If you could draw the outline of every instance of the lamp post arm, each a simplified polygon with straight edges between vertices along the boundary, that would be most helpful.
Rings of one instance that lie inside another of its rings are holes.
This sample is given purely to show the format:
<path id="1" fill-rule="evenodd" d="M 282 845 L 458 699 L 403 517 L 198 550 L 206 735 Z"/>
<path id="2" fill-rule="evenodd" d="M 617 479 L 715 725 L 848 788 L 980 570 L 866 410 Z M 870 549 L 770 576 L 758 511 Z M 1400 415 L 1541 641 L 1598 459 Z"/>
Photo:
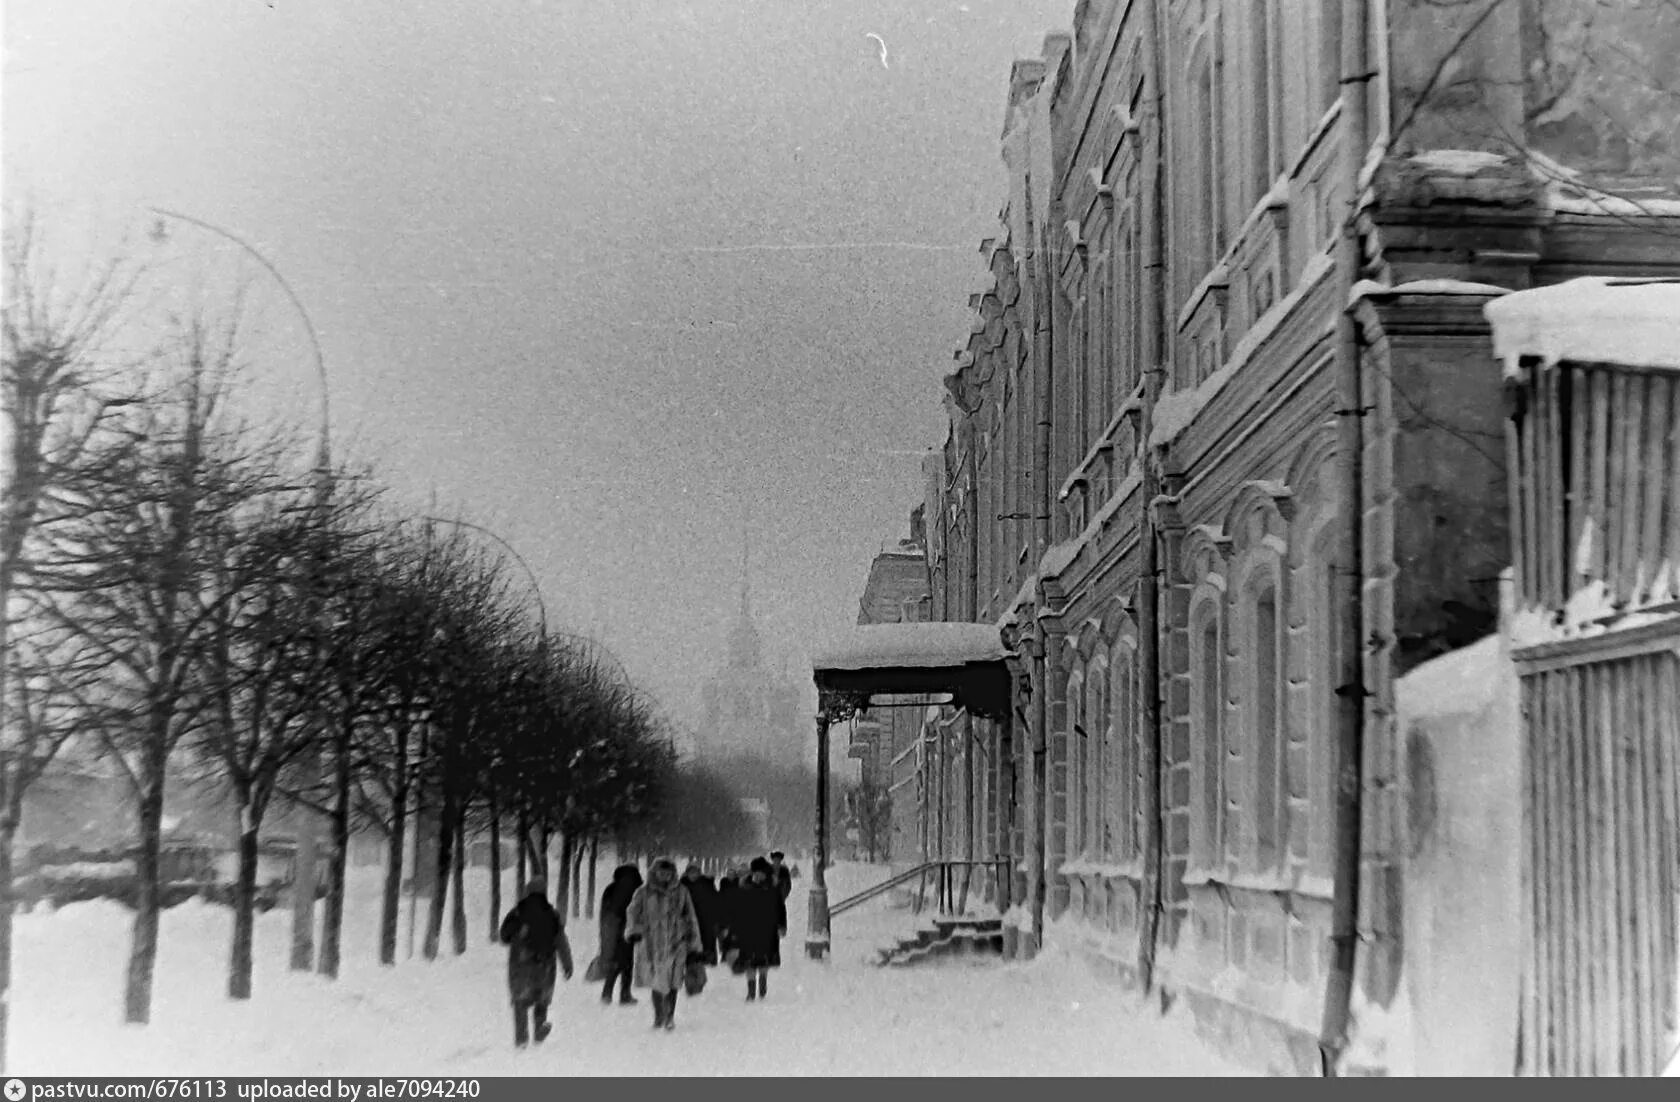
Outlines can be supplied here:
<path id="1" fill-rule="evenodd" d="M 330 426 L 330 403 L 327 373 L 319 338 L 309 314 L 299 297 L 279 269 L 251 244 L 230 231 L 201 219 L 184 213 L 153 206 L 146 208 L 158 215 L 186 222 L 218 235 L 232 242 L 257 261 L 277 282 L 303 321 L 311 347 L 321 385 L 321 457 L 323 468 L 328 455 Z"/>

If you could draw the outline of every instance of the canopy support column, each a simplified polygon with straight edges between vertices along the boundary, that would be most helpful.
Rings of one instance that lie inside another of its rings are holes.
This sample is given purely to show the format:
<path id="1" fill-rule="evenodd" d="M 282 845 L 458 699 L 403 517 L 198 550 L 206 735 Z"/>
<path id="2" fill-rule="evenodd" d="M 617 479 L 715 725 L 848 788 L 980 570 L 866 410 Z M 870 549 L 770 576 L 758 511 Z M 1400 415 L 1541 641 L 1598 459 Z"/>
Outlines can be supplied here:
<path id="1" fill-rule="evenodd" d="M 811 959 L 823 959 L 829 950 L 830 936 L 830 919 L 826 881 L 826 868 L 828 857 L 828 790 L 830 717 L 825 709 L 817 714 L 817 761 L 815 855 L 812 883 L 809 893 L 806 950 Z"/>

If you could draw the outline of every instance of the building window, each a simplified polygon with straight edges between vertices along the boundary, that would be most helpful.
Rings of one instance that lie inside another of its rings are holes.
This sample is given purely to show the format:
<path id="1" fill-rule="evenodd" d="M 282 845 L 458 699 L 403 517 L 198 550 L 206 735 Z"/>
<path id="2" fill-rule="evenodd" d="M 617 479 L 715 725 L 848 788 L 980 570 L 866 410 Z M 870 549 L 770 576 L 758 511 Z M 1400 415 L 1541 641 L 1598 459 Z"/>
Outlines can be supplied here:
<path id="1" fill-rule="evenodd" d="M 1098 658 L 1090 669 L 1086 686 L 1085 714 L 1088 726 L 1086 765 L 1084 778 L 1085 796 L 1085 813 L 1082 851 L 1087 857 L 1101 858 L 1103 848 L 1103 824 L 1106 799 L 1105 782 L 1111 731 L 1106 704 L 1106 669 Z"/>
<path id="2" fill-rule="evenodd" d="M 1192 113 L 1190 130 L 1194 136 L 1193 168 L 1197 221 L 1201 224 L 1202 271 L 1211 270 L 1221 259 L 1227 244 L 1227 231 L 1222 180 L 1224 172 L 1222 122 L 1223 55 L 1220 24 L 1216 18 L 1198 48 L 1191 65 Z"/>
<path id="3" fill-rule="evenodd" d="M 1316 572 L 1314 595 L 1318 666 L 1312 698 L 1315 704 L 1314 744 L 1309 755 L 1314 767 L 1307 795 L 1312 804 L 1311 829 L 1309 839 L 1309 866 L 1315 875 L 1330 876 L 1333 870 L 1333 840 L 1336 809 L 1336 727 L 1339 711 L 1339 698 L 1336 693 L 1341 683 L 1339 636 L 1334 569 L 1328 558 L 1329 540 L 1325 540 L 1320 555 L 1316 556 L 1313 567 Z"/>
<path id="4" fill-rule="evenodd" d="M 1137 813 L 1136 792 L 1136 740 L 1135 647 L 1116 645 L 1112 662 L 1110 698 L 1110 752 L 1108 757 L 1109 795 L 1104 823 L 1104 852 L 1106 857 L 1123 861 L 1131 861 L 1137 854 L 1135 819 Z"/>
<path id="5" fill-rule="evenodd" d="M 1265 869 L 1282 867 L 1281 821 L 1281 793 L 1279 701 L 1280 690 L 1277 589 L 1269 581 L 1252 592 L 1248 619 L 1251 681 L 1248 687 L 1248 719 L 1252 734 L 1254 842 L 1258 867 Z"/>
<path id="6" fill-rule="evenodd" d="M 1084 844 L 1085 804 L 1085 775 L 1088 738 L 1085 712 L 1084 678 L 1082 670 L 1077 670 L 1068 680 L 1066 690 L 1066 705 L 1068 716 L 1068 731 L 1063 788 L 1065 805 L 1064 818 L 1065 842 L 1061 857 L 1066 860 L 1081 852 Z"/>
<path id="7" fill-rule="evenodd" d="M 1224 751 L 1221 722 L 1223 713 L 1222 651 L 1216 606 L 1210 602 L 1193 626 L 1192 685 L 1193 710 L 1192 723 L 1193 745 L 1193 865 L 1210 870 L 1219 864 L 1223 847 L 1223 785 Z"/>
<path id="8" fill-rule="evenodd" d="M 1342 37 L 1342 0 L 1320 0 L 1318 7 L 1318 50 L 1319 68 L 1318 91 L 1320 112 L 1327 112 L 1340 97 Z"/>
<path id="9" fill-rule="evenodd" d="M 1249 125 L 1252 144 L 1250 155 L 1250 203 L 1255 203 L 1269 191 L 1272 181 L 1279 172 L 1280 149 L 1277 59 L 1275 23 L 1271 0 L 1251 0 L 1252 19 Z"/>

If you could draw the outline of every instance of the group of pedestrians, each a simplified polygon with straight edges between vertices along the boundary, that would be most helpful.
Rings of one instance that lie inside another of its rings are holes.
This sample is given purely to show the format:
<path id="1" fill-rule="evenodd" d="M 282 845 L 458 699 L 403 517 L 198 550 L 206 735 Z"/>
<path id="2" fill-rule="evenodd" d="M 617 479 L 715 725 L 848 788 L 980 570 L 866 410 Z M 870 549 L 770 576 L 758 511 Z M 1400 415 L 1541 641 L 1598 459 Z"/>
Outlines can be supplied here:
<path id="1" fill-rule="evenodd" d="M 679 877 L 674 860 L 660 857 L 651 864 L 645 882 L 636 864 L 620 864 L 600 897 L 599 954 L 591 966 L 591 978 L 603 981 L 601 1003 L 612 1005 L 615 986 L 619 1005 L 636 1004 L 631 986 L 648 987 L 653 1001 L 655 1029 L 673 1030 L 678 991 L 696 995 L 706 982 L 706 969 L 721 964 L 747 979 L 747 1002 L 768 996 L 768 971 L 781 965 L 780 942 L 787 932 L 786 902 L 792 888 L 792 874 L 779 850 L 727 871 L 717 883 L 692 862 Z M 501 941 L 509 946 L 508 983 L 515 1016 L 515 1045 L 543 1042 L 552 1029 L 547 1015 L 558 973 L 570 980 L 574 965 L 562 918 L 548 900 L 546 880 L 533 878 L 500 927 Z"/>

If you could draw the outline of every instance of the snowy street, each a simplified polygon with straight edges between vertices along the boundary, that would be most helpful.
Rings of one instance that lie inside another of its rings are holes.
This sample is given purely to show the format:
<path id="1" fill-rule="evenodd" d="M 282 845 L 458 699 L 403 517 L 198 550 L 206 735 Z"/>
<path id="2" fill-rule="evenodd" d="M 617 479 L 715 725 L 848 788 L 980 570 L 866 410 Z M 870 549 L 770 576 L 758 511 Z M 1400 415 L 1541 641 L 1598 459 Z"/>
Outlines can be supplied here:
<path id="1" fill-rule="evenodd" d="M 980 957 L 886 970 L 868 962 L 874 947 L 915 924 L 908 913 L 873 903 L 836 919 L 832 959 L 818 964 L 802 956 L 806 880 L 796 881 L 782 968 L 771 973 L 768 1004 L 746 1004 L 743 981 L 718 967 L 701 997 L 679 999 L 675 1033 L 653 1033 L 646 989 L 635 1006 L 601 1005 L 599 986 L 581 979 L 597 940 L 593 919 L 569 920 L 577 973 L 559 986 L 551 1015 L 557 1028 L 545 1044 L 523 1052 L 513 1049 L 505 983 L 505 950 L 485 942 L 486 880 L 469 881 L 470 951 L 428 964 L 416 958 L 385 971 L 375 963 L 376 869 L 357 869 L 344 974 L 337 983 L 285 970 L 289 915 L 281 908 L 259 918 L 255 996 L 248 1004 L 230 1002 L 223 994 L 232 912 L 194 900 L 164 913 L 153 1022 L 142 1029 L 121 1023 L 121 993 L 132 912 L 106 900 L 18 916 L 13 1074 L 21 1075 L 856 1075 L 1239 1075 L 1189 1036 L 1185 1020 L 1146 1013 L 1134 997 L 1053 949 L 1029 964 Z M 840 865 L 830 873 L 834 900 L 882 878 L 879 868 Z"/>

